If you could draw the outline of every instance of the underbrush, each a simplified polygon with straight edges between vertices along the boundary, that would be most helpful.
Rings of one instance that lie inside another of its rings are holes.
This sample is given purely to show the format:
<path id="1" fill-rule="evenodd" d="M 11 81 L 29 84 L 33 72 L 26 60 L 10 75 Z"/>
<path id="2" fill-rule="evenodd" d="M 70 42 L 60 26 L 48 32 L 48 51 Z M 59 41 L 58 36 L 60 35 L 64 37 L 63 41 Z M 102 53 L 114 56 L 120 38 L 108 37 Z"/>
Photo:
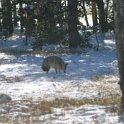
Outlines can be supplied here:
<path id="1" fill-rule="evenodd" d="M 66 53 L 64 54 L 75 53 L 79 53 L 79 54 L 83 52 L 85 53 L 85 50 L 83 48 L 73 49 L 67 48 L 69 49 L 62 49 L 48 50 L 31 50 L 33 49 L 28 50 L 24 49 L 25 50 L 21 49 L 17 49 L 16 47 L 16 49 L 10 48 L 5 49 L 7 48 L 2 48 L 1 47 L 0 52 L 3 53 L 10 55 L 23 55 L 28 54 L 37 55 L 35 54 L 41 55 L 56 54 L 62 54 Z"/>
<path id="2" fill-rule="evenodd" d="M 55 54 L 69 53 L 71 51 L 69 50 L 57 50 L 45 51 L 39 50 L 35 51 L 31 50 L 25 50 L 11 49 L 0 49 L 0 52 L 3 53 L 10 55 L 20 55 L 29 54 L 36 55 L 37 54 L 42 55 Z"/>

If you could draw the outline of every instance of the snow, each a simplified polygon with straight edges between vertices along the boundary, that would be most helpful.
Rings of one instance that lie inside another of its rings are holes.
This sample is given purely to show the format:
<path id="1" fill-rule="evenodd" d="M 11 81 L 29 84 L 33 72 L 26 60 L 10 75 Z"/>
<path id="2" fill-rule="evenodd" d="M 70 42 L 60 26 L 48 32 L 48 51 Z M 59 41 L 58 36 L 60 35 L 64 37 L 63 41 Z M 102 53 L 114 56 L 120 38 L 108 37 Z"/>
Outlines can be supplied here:
<path id="1" fill-rule="evenodd" d="M 93 83 L 97 83 L 98 82 L 94 82 L 90 79 L 98 75 L 107 75 L 107 76 L 116 74 L 117 70 L 117 63 L 116 59 L 115 52 L 114 50 L 105 50 L 98 52 L 94 51 L 90 51 L 86 53 L 78 54 L 72 54 L 66 55 L 68 54 L 58 55 L 58 56 L 62 57 L 65 61 L 69 63 L 66 74 L 60 73 L 62 74 L 55 74 L 54 70 L 50 70 L 49 74 L 47 74 L 41 70 L 41 64 L 44 58 L 44 56 L 24 55 L 7 55 L 1 52 L 0 59 L 3 61 L 0 67 L 0 71 L 1 83 L 0 87 L 4 93 L 10 94 L 13 98 L 15 100 L 20 99 L 24 96 L 30 97 L 34 96 L 38 98 L 39 96 L 42 98 L 47 95 L 48 97 L 53 96 L 53 97 L 57 96 L 59 97 L 60 95 L 64 97 L 68 96 L 73 97 L 91 97 L 98 93 L 93 91 L 92 90 L 85 93 L 80 90 L 83 87 L 85 87 L 85 85 L 89 85 Z M 79 85 L 76 89 L 74 85 Z M 4 80 L 8 78 L 8 84 L 6 80 Z M 69 92 L 70 88 L 71 86 L 71 92 L 70 90 Z M 62 93 L 57 93 L 57 92 L 61 92 Z M 20 79 L 15 79 L 18 78 Z"/>
<path id="2" fill-rule="evenodd" d="M 92 16 L 90 15 L 86 16 L 88 17 L 88 22 L 91 27 L 93 25 L 92 20 Z M 82 24 L 83 21 L 83 25 L 87 26 L 86 25 L 86 23 L 85 18 L 80 17 L 79 20 Z"/>
<path id="3" fill-rule="evenodd" d="M 120 91 L 118 83 L 118 72 L 116 56 L 115 49 L 115 43 L 113 39 L 104 39 L 105 46 L 98 51 L 91 49 L 87 49 L 79 55 L 78 53 L 72 54 L 71 53 L 65 54 L 56 54 L 61 57 L 64 61 L 69 63 L 66 74 L 60 73 L 62 74 L 56 74 L 54 70 L 49 70 L 51 71 L 47 74 L 41 70 L 41 64 L 45 56 L 43 55 L 33 55 L 29 54 L 21 55 L 10 55 L 0 52 L 0 87 L 1 93 L 7 94 L 11 96 L 13 101 L 27 99 L 32 98 L 33 100 L 44 99 L 50 100 L 57 98 L 73 98 L 77 99 L 88 98 L 94 98 L 106 96 L 110 94 L 120 95 Z M 121 122 L 118 122 L 119 117 L 115 114 L 114 116 L 109 113 L 106 113 L 104 106 L 92 105 L 83 105 L 76 108 L 71 106 L 70 110 L 66 108 L 53 108 L 53 113 L 42 116 L 40 118 L 43 122 L 45 119 L 46 123 L 42 122 L 44 124 L 73 124 L 71 123 L 78 124 L 97 124 L 95 123 L 102 124 L 121 124 Z M 10 49 L 23 50 L 27 49 L 31 50 L 30 44 L 27 46 L 24 45 L 24 38 L 16 37 L 18 36 L 13 36 L 12 38 L 5 41 L 0 41 L 1 47 L 3 49 Z M 52 116 L 53 120 L 50 120 Z"/>
<path id="4" fill-rule="evenodd" d="M 51 122 L 51 124 L 55 123 L 58 124 L 61 122 L 63 124 L 74 124 L 72 123 L 77 124 L 77 123 L 84 124 L 97 124 L 95 123 L 102 124 L 106 124 L 106 122 L 113 124 L 117 123 L 117 117 L 113 118 L 110 118 L 108 113 L 108 115 L 106 115 L 106 112 L 102 109 L 106 108 L 102 106 L 92 105 L 86 106 L 88 105 L 83 105 L 85 106 L 82 106 L 78 108 L 70 107 L 69 109 L 63 108 L 65 109 L 53 109 L 53 111 L 54 111 L 60 115 L 64 114 L 67 115 L 62 118 L 58 120 L 58 118 L 56 121 L 56 119 Z M 49 118 L 47 114 L 47 118 L 46 120 L 50 120 L 48 118 Z M 52 116 L 52 117 L 56 114 L 50 116 Z M 72 119 L 67 119 L 70 118 Z"/>

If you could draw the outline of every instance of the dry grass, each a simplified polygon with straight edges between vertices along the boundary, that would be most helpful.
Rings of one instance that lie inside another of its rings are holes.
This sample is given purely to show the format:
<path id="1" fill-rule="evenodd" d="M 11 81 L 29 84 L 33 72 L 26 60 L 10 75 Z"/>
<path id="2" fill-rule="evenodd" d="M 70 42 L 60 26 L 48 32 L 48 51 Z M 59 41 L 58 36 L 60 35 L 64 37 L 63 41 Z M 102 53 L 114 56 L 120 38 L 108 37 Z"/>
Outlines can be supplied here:
<path id="1" fill-rule="evenodd" d="M 29 108 L 28 113 L 30 110 L 30 114 L 31 112 L 34 116 L 35 114 L 35 112 L 40 111 L 40 113 L 41 115 L 49 113 L 51 113 L 51 108 L 62 108 L 70 106 L 78 107 L 84 105 L 100 105 L 104 106 L 117 105 L 117 107 L 120 103 L 120 97 L 116 96 L 110 96 L 112 97 L 101 98 L 87 99 L 89 98 L 79 99 L 73 99 L 65 98 L 59 99 L 57 98 L 53 100 L 47 101 L 49 100 L 41 100 L 37 101 L 29 100 L 16 101 L 9 103 L 7 103 L 7 105 L 14 106 L 18 103 L 19 104 L 25 105 L 29 107 L 30 109 Z"/>
<path id="2" fill-rule="evenodd" d="M 39 116 L 40 117 L 43 115 L 49 114 L 53 113 L 53 108 L 62 108 L 71 106 L 75 107 L 79 107 L 83 105 L 101 105 L 106 106 L 105 108 L 107 112 L 112 113 L 118 113 L 119 111 L 119 109 L 120 97 L 116 96 L 110 96 L 112 97 L 104 98 L 99 98 L 91 99 L 85 98 L 87 99 L 70 99 L 66 98 L 60 99 L 55 99 L 50 101 L 44 100 L 34 101 L 30 99 L 29 100 L 15 101 L 14 101 L 10 103 L 5 104 L 1 104 L 0 106 L 9 106 L 10 110 L 9 108 L 7 112 L 1 112 L 0 110 L 0 122 L 13 124 L 18 123 L 19 123 L 20 120 L 20 118 L 23 123 L 23 124 L 27 124 L 34 123 L 32 124 L 38 123 L 39 120 Z M 17 116 L 14 117 L 14 113 L 16 113 Z M 39 123 L 43 123 L 41 122 L 39 122 Z M 21 113 L 23 114 L 18 114 Z"/>
<path id="3" fill-rule="evenodd" d="M 93 80 L 91 81 L 102 81 L 104 79 L 104 75 L 97 75 L 91 79 Z"/>
<path id="4" fill-rule="evenodd" d="M 1 81 L 7 83 L 12 83 L 19 82 L 23 80 L 22 77 L 16 75 L 14 76 L 3 76 L 0 80 Z"/>

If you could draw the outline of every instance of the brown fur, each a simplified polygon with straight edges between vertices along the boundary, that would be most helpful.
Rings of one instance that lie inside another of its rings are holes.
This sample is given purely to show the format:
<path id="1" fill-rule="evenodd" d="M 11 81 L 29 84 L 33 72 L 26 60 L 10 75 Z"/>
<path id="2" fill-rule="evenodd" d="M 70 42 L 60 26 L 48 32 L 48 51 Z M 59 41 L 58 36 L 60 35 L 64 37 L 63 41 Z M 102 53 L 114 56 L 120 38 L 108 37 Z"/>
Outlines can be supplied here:
<path id="1" fill-rule="evenodd" d="M 66 73 L 67 63 L 64 62 L 60 57 L 56 56 L 51 56 L 47 57 L 43 60 L 42 65 L 42 70 L 47 72 L 48 73 L 50 69 L 50 68 L 54 68 L 57 74 L 59 72 L 60 74 L 60 71 L 64 71 L 62 72 Z"/>

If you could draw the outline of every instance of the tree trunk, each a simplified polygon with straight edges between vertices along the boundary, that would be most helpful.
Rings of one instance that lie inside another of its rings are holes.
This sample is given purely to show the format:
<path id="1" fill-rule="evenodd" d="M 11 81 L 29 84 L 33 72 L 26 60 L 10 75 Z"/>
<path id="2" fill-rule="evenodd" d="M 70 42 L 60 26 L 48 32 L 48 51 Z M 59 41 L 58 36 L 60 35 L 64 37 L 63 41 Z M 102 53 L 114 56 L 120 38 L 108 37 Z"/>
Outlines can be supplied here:
<path id="1" fill-rule="evenodd" d="M 24 23 L 23 12 L 22 1 L 20 1 L 19 6 L 19 11 L 20 21 L 21 33 L 20 31 L 21 35 L 24 31 Z"/>
<path id="2" fill-rule="evenodd" d="M 96 0 L 92 0 L 92 17 L 93 23 L 93 27 L 96 27 L 98 25 L 97 16 L 97 11 L 96 4 Z"/>
<path id="3" fill-rule="evenodd" d="M 17 26 L 17 15 L 16 4 L 15 0 L 13 2 L 13 12 L 14 22 L 14 26 Z"/>
<path id="4" fill-rule="evenodd" d="M 87 12 L 85 6 L 85 0 L 81 1 L 83 2 L 83 7 L 84 15 L 87 27 L 89 26 L 88 17 L 87 16 Z"/>
<path id="5" fill-rule="evenodd" d="M 3 30 L 3 34 L 5 37 L 9 34 L 12 34 L 14 30 L 13 26 L 12 15 L 12 6 L 10 0 L 5 0 L 7 1 L 3 0 L 5 1 L 1 1 L 2 7 L 2 24 L 3 28 L 2 26 Z"/>
<path id="6" fill-rule="evenodd" d="M 7 9 L 7 16 L 8 24 L 8 28 L 9 34 L 12 34 L 14 31 L 13 25 L 12 14 L 12 5 L 10 1 L 10 0 L 5 1 L 7 2 L 6 9 L 7 7 L 6 11 Z"/>
<path id="7" fill-rule="evenodd" d="M 107 21 L 108 17 L 108 12 L 109 4 L 110 0 L 107 0 L 106 3 L 105 14 L 105 18 L 107 25 L 108 23 L 108 19 Z"/>
<path id="8" fill-rule="evenodd" d="M 50 43 L 52 40 L 52 43 L 56 42 L 56 34 L 55 32 L 56 28 L 55 21 L 55 17 L 54 13 L 55 15 L 54 10 L 53 0 L 48 0 L 48 1 L 47 5 L 48 5 L 50 6 L 48 7 L 49 6 L 45 7 L 47 8 L 46 15 L 48 18 L 47 17 L 48 21 L 48 28 L 47 33 L 48 31 L 48 37 Z"/>
<path id="9" fill-rule="evenodd" d="M 121 107 L 122 112 L 124 112 L 124 1 L 122 0 L 114 0 L 114 11 L 115 27 L 115 37 L 116 41 L 117 55 L 118 63 L 119 71 L 119 75 L 120 81 L 119 81 L 121 92 L 122 90 L 122 97 L 121 101 L 122 105 L 121 103 L 122 107 L 121 105 L 122 109 Z"/>
<path id="10" fill-rule="evenodd" d="M 79 35 L 77 26 L 78 22 L 78 17 L 77 4 L 77 0 L 68 0 L 68 27 L 69 41 L 69 47 L 72 48 L 77 48 L 79 45 L 81 40 L 80 35 Z"/>
<path id="11" fill-rule="evenodd" d="M 99 23 L 102 33 L 105 33 L 106 31 L 106 24 L 105 17 L 104 4 L 103 0 L 96 0 L 97 6 L 98 6 L 99 18 Z"/>

